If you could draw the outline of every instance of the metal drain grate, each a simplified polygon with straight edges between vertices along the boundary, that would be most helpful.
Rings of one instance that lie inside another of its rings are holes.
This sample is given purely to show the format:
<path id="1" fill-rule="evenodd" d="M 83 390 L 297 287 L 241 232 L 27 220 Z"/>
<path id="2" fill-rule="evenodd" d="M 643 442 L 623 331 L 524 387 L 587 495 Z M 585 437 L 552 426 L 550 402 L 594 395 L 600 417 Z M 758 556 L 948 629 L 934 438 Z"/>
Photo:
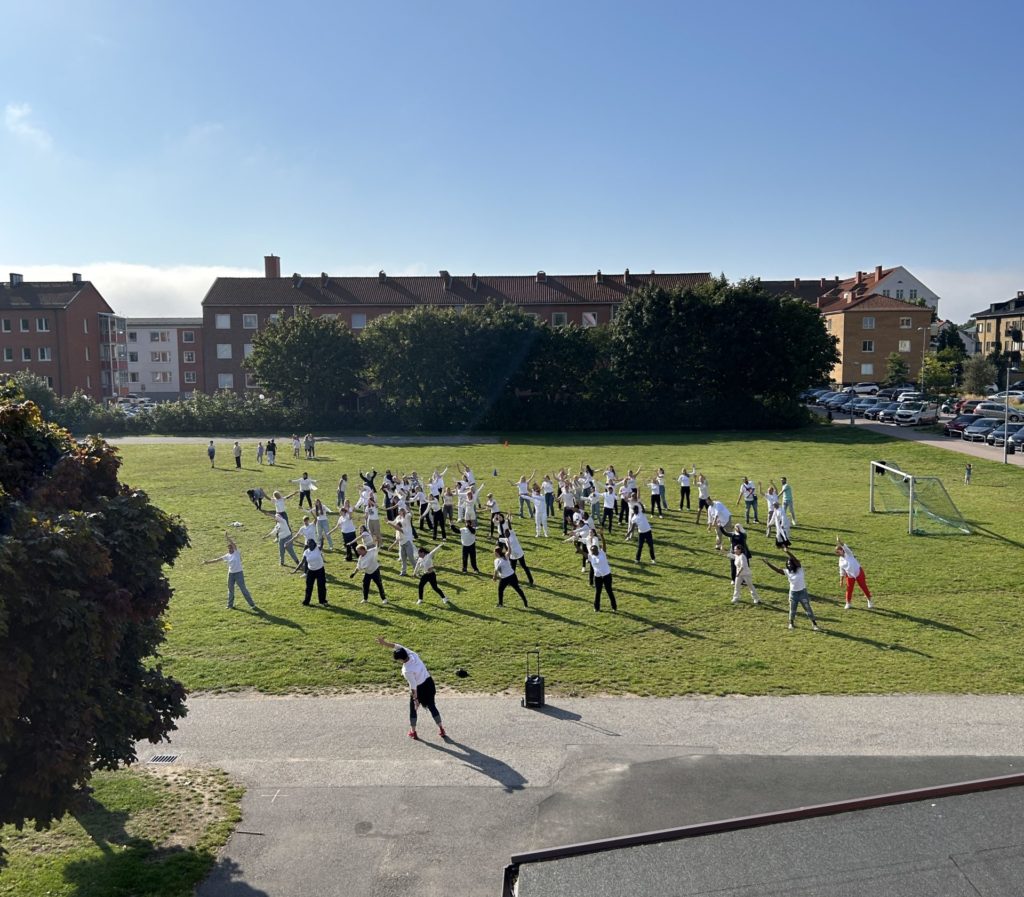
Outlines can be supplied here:
<path id="1" fill-rule="evenodd" d="M 151 757 L 147 762 L 153 764 L 167 764 L 172 763 L 176 760 L 178 755 L 170 754 L 162 754 Z"/>

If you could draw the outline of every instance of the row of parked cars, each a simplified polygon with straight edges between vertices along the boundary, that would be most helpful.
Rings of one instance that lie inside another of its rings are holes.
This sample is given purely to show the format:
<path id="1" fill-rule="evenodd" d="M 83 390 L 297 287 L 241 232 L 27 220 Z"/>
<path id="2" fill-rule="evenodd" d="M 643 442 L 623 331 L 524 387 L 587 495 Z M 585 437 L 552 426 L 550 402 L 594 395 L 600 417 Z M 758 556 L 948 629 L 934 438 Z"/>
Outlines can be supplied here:
<path id="1" fill-rule="evenodd" d="M 995 416 L 987 416 L 983 413 L 968 413 L 956 416 L 944 424 L 943 431 L 946 436 L 958 436 L 966 441 L 986 443 L 993 446 L 1002 447 L 1005 443 L 1008 451 L 1024 450 L 1024 424 L 1019 420 L 1006 422 L 1003 415 Z"/>
<path id="2" fill-rule="evenodd" d="M 897 425 L 917 425 L 935 423 L 939 420 L 939 406 L 910 386 L 880 389 L 877 384 L 859 384 L 839 391 L 820 389 L 807 390 L 801 396 L 808 404 L 817 405 L 834 414 L 864 418 Z M 868 387 L 873 388 L 875 392 L 870 392 Z"/>

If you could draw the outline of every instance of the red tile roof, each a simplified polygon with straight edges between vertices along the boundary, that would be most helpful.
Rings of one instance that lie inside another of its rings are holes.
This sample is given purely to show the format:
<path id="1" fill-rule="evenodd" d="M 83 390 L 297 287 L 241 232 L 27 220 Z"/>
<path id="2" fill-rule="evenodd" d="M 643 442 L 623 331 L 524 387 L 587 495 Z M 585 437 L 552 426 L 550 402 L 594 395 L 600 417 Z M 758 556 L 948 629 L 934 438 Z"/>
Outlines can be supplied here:
<path id="1" fill-rule="evenodd" d="M 365 306 L 470 305 L 492 301 L 517 305 L 615 304 L 640 287 L 650 283 L 667 288 L 693 286 L 711 280 L 710 273 L 682 273 L 678 274 L 630 274 L 627 284 L 622 274 L 606 274 L 599 283 L 594 275 L 546 275 L 543 283 L 534 275 L 484 276 L 476 278 L 477 289 L 472 289 L 472 277 L 452 276 L 447 291 L 441 276 L 377 277 L 303 277 L 297 286 L 291 278 L 216 278 L 203 300 L 203 306 L 260 306 L 285 307 L 290 305 L 339 306 Z"/>

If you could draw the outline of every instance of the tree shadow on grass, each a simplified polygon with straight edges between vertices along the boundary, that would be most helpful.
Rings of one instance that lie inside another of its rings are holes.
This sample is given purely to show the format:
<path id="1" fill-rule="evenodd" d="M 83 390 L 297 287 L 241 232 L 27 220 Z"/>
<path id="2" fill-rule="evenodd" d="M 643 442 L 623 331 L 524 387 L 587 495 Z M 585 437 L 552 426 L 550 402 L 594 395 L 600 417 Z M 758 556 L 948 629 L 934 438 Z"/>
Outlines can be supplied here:
<path id="1" fill-rule="evenodd" d="M 968 631 L 950 624 L 942 623 L 934 620 L 875 606 L 871 613 L 881 616 L 885 616 L 904 620 L 944 631 L 959 634 L 977 640 L 979 636 Z"/>
<path id="2" fill-rule="evenodd" d="M 546 704 L 542 707 L 538 708 L 534 708 L 536 713 L 559 720 L 570 722 L 597 733 L 615 737 L 621 737 L 621 733 L 610 730 L 584 721 L 581 714 L 548 704 Z"/>
<path id="3" fill-rule="evenodd" d="M 418 743 L 433 750 L 449 755 L 497 782 L 509 793 L 523 789 L 528 781 L 523 775 L 503 761 L 473 749 L 448 737 L 443 745 L 421 739 Z"/>
<path id="4" fill-rule="evenodd" d="M 555 596 L 568 600 L 573 601 L 589 603 L 587 599 L 581 597 L 570 593 L 551 588 L 546 586 L 536 584 L 528 587 L 533 590 L 546 593 Z"/>
<path id="5" fill-rule="evenodd" d="M 582 626 L 588 628 L 596 628 L 589 624 L 563 616 L 554 612 L 545 610 L 539 607 L 535 604 L 531 604 L 529 608 L 534 614 L 553 620 L 565 623 L 574 626 Z"/>
<path id="6" fill-rule="evenodd" d="M 662 631 L 679 638 L 688 638 L 700 640 L 705 640 L 705 636 L 686 630 L 669 623 L 654 621 L 636 613 L 620 609 L 617 614 L 622 617 L 627 617 L 645 625 L 651 629 Z"/>
<path id="7" fill-rule="evenodd" d="M 241 874 L 241 867 L 234 861 L 223 856 L 216 863 L 209 875 L 196 890 L 197 897 L 271 897 L 267 892 L 252 886 L 239 878 Z"/>
<path id="8" fill-rule="evenodd" d="M 433 621 L 439 619 L 436 615 L 427 613 L 421 609 L 424 605 L 409 607 L 404 607 L 400 605 L 389 602 L 389 606 L 398 613 L 417 618 L 422 621 L 427 622 Z"/>

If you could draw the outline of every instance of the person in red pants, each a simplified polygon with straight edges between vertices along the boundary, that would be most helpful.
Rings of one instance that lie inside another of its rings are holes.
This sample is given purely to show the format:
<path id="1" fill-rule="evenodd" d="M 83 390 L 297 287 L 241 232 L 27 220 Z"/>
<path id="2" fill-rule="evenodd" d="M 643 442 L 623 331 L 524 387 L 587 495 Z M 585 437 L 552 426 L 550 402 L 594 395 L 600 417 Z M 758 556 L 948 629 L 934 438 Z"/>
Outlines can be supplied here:
<path id="1" fill-rule="evenodd" d="M 845 580 L 846 591 L 845 598 L 845 609 L 850 609 L 855 584 L 859 586 L 862 592 L 866 596 L 868 609 L 873 608 L 872 595 L 866 581 L 865 572 L 863 568 L 848 546 L 837 535 L 837 542 L 835 553 L 838 559 L 841 584 Z"/>

